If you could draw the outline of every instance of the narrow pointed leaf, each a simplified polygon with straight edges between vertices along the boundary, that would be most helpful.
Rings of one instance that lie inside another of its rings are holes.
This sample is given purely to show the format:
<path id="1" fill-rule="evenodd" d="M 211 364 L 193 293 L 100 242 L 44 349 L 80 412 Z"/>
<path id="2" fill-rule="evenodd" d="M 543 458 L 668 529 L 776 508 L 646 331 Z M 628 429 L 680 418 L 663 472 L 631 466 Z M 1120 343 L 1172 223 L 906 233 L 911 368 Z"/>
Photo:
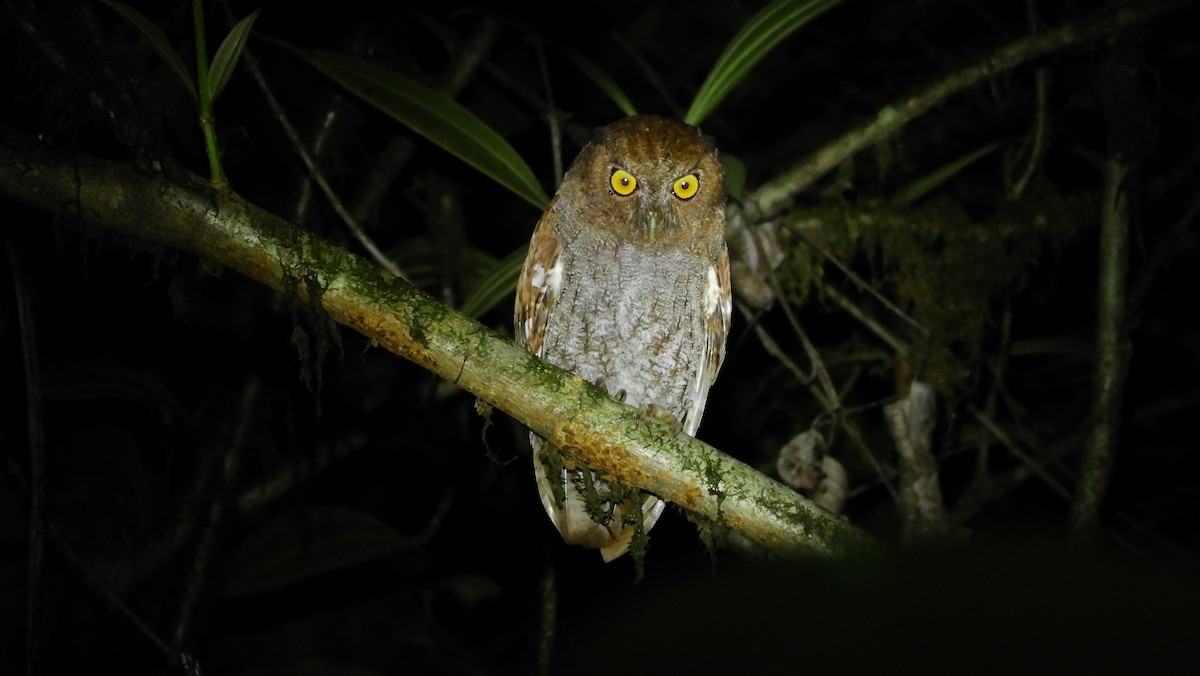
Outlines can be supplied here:
<path id="1" fill-rule="evenodd" d="M 625 115 L 630 116 L 636 115 L 637 111 L 629 98 L 614 80 L 595 63 L 578 54 L 569 54 L 572 61 L 610 98 Z"/>
<path id="2" fill-rule="evenodd" d="M 505 139 L 467 109 L 440 93 L 384 67 L 359 59 L 326 52 L 318 52 L 307 57 L 313 66 L 344 87 L 422 136 L 463 160 L 540 209 L 544 208 L 549 198 L 529 167 Z"/>
<path id="3" fill-rule="evenodd" d="M 232 597 L 278 590 L 324 573 L 350 568 L 369 560 L 394 554 L 414 547 L 415 541 L 395 531 L 374 517 L 340 508 L 311 508 L 299 513 L 282 515 L 268 521 L 246 538 L 230 555 L 224 577 L 224 595 Z"/>
<path id="4" fill-rule="evenodd" d="M 999 148 L 1000 143 L 993 143 L 975 150 L 940 167 L 903 187 L 892 196 L 891 200 L 895 205 L 908 206 L 935 189 L 981 158 Z"/>
<path id="5" fill-rule="evenodd" d="M 726 191 L 729 196 L 736 200 L 740 200 L 744 192 L 746 181 L 746 170 L 745 165 L 737 156 L 721 153 L 720 158 L 724 169 L 725 175 Z"/>
<path id="6" fill-rule="evenodd" d="M 514 293 L 520 271 L 528 251 L 528 246 L 522 246 L 494 265 L 484 276 L 466 299 L 461 310 L 468 317 L 477 318 Z"/>
<path id="7" fill-rule="evenodd" d="M 136 10 L 125 4 L 108 0 L 101 0 L 108 6 L 119 14 L 136 29 L 140 32 L 154 50 L 178 77 L 194 100 L 198 101 L 197 92 L 188 69 L 178 54 L 171 46 L 165 35 L 148 19 Z"/>
<path id="8" fill-rule="evenodd" d="M 210 92 L 213 100 L 217 98 L 227 83 L 244 49 L 254 23 L 261 11 L 257 10 L 240 21 L 234 26 L 218 48 L 212 60 L 208 75 Z"/>
<path id="9" fill-rule="evenodd" d="M 807 22 L 840 3 L 842 0 L 776 0 L 753 16 L 732 40 L 718 59 L 698 92 L 684 119 L 689 124 L 698 124 L 743 80 L 750 70 L 755 65 L 780 42 Z"/>

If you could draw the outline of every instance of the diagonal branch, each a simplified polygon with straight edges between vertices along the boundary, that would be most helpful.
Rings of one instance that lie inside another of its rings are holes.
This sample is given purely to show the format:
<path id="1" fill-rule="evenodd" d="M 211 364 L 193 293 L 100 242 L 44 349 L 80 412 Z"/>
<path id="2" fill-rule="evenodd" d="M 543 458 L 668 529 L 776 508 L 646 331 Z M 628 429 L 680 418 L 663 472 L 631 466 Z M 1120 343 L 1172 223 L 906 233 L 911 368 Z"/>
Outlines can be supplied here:
<path id="1" fill-rule="evenodd" d="M 1031 60 L 1065 48 L 1097 40 L 1157 17 L 1171 10 L 1190 4 L 1190 0 L 1136 0 L 1116 3 L 1086 16 L 1080 20 L 1032 34 L 992 51 L 968 65 L 903 96 L 877 112 L 874 117 L 865 121 L 749 194 L 738 209 L 730 209 L 730 230 L 774 216 L 786 208 L 792 200 L 822 176 L 859 152 L 895 134 L 907 124 L 950 97 L 983 81 Z"/>
<path id="2" fill-rule="evenodd" d="M 110 231 L 197 253 L 269 286 L 306 299 L 310 289 L 323 289 L 319 301 L 330 317 L 370 338 L 374 343 L 447 379 L 507 413 L 549 441 L 617 481 L 648 490 L 677 505 L 735 529 L 753 541 L 780 552 L 841 552 L 870 542 L 861 532 L 752 468 L 611 398 L 586 382 L 531 355 L 503 337 L 443 305 L 402 280 L 393 278 L 364 260 L 311 235 L 245 201 L 231 191 L 214 191 L 194 176 L 191 187 L 173 183 L 160 176 L 145 176 L 124 165 L 88 157 L 54 155 L 41 150 L 21 150 L 0 130 L 0 193 L 54 214 L 73 216 Z"/>

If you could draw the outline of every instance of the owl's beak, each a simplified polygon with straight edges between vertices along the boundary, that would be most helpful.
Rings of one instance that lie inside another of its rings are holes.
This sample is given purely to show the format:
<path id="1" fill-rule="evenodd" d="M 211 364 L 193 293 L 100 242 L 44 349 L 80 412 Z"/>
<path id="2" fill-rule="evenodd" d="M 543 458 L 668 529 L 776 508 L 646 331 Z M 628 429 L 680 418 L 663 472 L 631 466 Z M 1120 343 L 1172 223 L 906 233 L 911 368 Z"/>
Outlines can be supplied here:
<path id="1" fill-rule="evenodd" d="M 651 199 L 643 201 L 642 205 L 642 223 L 646 233 L 647 239 L 652 242 L 656 239 L 656 235 L 669 225 L 669 212 L 665 205 L 661 204 L 656 200 Z"/>

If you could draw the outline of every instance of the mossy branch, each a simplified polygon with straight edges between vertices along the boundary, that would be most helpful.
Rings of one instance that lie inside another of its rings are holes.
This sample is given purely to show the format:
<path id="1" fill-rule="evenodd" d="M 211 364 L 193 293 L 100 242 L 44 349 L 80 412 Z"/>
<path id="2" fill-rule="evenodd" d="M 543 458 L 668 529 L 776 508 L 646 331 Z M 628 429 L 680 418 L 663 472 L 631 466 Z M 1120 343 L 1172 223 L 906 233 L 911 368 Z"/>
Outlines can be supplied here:
<path id="1" fill-rule="evenodd" d="M 730 210 L 731 229 L 773 217 L 788 207 L 792 200 L 821 177 L 859 152 L 895 135 L 907 124 L 952 96 L 981 82 L 1032 60 L 1063 49 L 1088 43 L 1111 35 L 1157 17 L 1171 10 L 1190 4 L 1188 0 L 1139 0 L 1112 4 L 1073 22 L 1027 36 L 996 49 L 964 67 L 949 73 L 903 96 L 879 110 L 876 114 L 747 195 L 738 208 Z"/>
<path id="2" fill-rule="evenodd" d="M 675 504 L 723 524 L 772 550 L 786 553 L 843 551 L 870 542 L 861 532 L 760 472 L 613 399 L 584 381 L 526 353 L 515 344 L 354 255 L 310 235 L 247 202 L 230 190 L 216 190 L 196 176 L 188 186 L 140 173 L 125 165 L 89 157 L 55 155 L 39 149 L 20 149 L 6 137 L 0 140 L 0 193 L 57 215 L 73 216 L 109 231 L 188 251 L 210 259 L 273 288 L 307 298 L 309 288 L 324 289 L 319 301 L 331 318 L 367 336 L 372 342 L 437 374 L 504 411 L 539 434 L 617 482 L 648 490 Z M 315 277 L 318 285 L 300 284 L 287 289 L 286 279 L 295 277 Z"/>

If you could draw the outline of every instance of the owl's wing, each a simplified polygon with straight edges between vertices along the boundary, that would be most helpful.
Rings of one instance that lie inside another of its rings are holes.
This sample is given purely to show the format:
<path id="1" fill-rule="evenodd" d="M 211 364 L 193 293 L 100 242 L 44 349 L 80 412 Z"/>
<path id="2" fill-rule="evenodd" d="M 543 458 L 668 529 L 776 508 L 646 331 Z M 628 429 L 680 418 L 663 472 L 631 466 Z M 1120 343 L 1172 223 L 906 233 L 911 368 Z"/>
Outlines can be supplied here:
<path id="1" fill-rule="evenodd" d="M 562 268 L 559 260 L 561 245 L 553 223 L 555 216 L 553 202 L 536 225 L 522 272 L 518 281 L 514 314 L 514 331 L 517 343 L 533 354 L 542 356 L 548 318 L 561 289 L 562 277 Z"/>
<path id="2" fill-rule="evenodd" d="M 708 392 L 724 360 L 726 343 L 731 321 L 732 301 L 730 278 L 730 262 L 727 248 L 723 247 L 716 261 L 708 270 L 704 297 L 704 306 L 706 325 L 704 352 L 691 394 L 691 405 L 682 422 L 685 430 L 689 435 L 694 435 L 699 425 L 706 403 Z"/>
<path id="3" fill-rule="evenodd" d="M 518 282 L 514 315 L 515 341 L 530 352 L 542 357 L 548 321 L 561 290 L 562 268 L 560 261 L 561 243 L 554 226 L 555 215 L 553 202 L 535 228 L 526 260 Z M 586 511 L 584 498 L 569 475 L 580 470 L 564 467 L 564 461 L 548 462 L 543 459 L 544 441 L 531 432 L 530 437 L 533 450 L 535 475 L 540 497 L 546 512 L 567 542 L 599 549 L 605 561 L 611 561 L 626 552 L 635 532 L 633 526 L 623 526 L 613 532 L 608 524 L 597 523 Z M 664 510 L 665 503 L 653 495 L 644 495 L 639 506 L 637 498 L 616 507 L 610 524 L 622 524 L 626 511 L 640 508 L 643 515 L 643 529 L 649 530 Z M 593 480 L 603 486 L 603 482 L 592 474 Z"/>

